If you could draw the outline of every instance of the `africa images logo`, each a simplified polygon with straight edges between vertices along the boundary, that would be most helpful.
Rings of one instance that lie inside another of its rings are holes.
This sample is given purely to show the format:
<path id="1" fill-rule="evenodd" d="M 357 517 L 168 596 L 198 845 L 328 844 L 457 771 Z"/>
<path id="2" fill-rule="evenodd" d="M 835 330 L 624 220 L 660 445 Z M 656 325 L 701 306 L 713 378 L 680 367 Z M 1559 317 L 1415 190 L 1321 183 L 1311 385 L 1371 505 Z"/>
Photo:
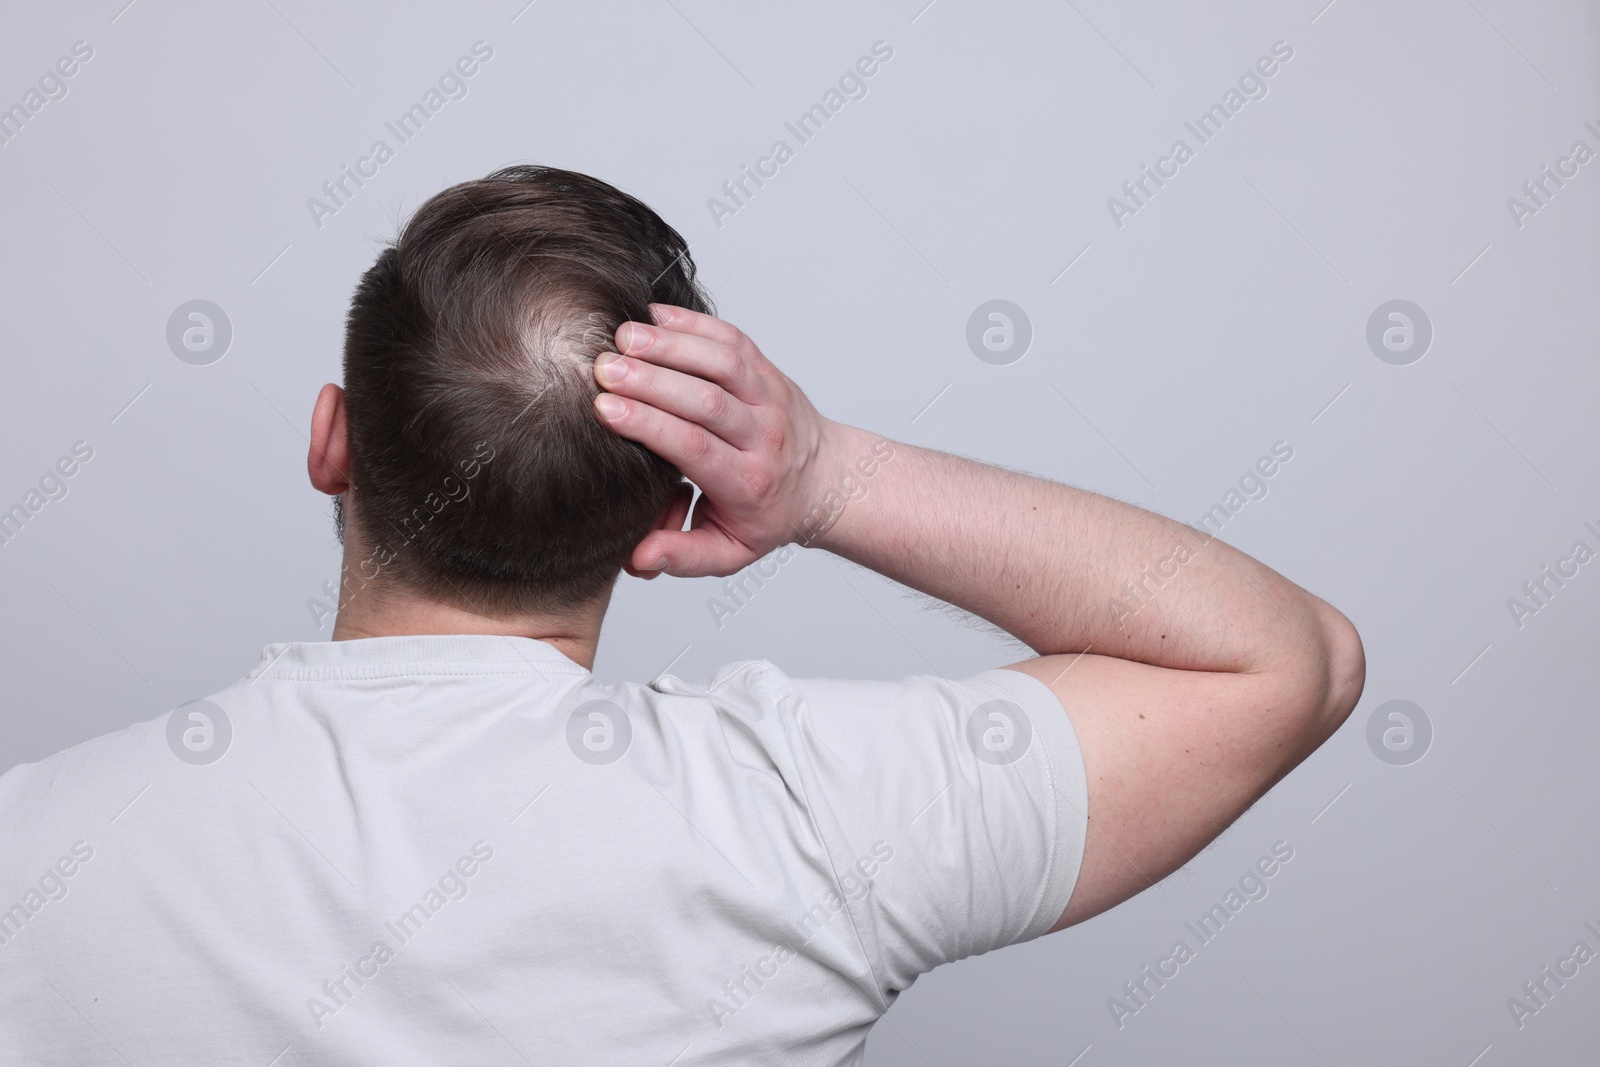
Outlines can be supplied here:
<path id="1" fill-rule="evenodd" d="M 169 748 L 179 760 L 194 766 L 205 766 L 219 761 L 231 745 L 232 735 L 231 720 L 221 707 L 209 700 L 196 700 L 183 705 L 169 715 L 166 727 L 166 737 Z"/>
<path id="2" fill-rule="evenodd" d="M 631 744 L 632 732 L 631 722 L 625 710 L 615 703 L 604 699 L 595 699 L 579 705 L 569 716 L 566 729 L 568 747 L 579 760 L 594 766 L 603 766 L 617 762 L 625 755 Z"/>
<path id="3" fill-rule="evenodd" d="M 1018 705 L 1008 700 L 996 699 L 980 704 L 967 719 L 965 732 L 968 744 L 979 760 L 990 765 L 1003 766 L 1014 763 L 1025 755 L 1030 746 L 1032 738 L 1031 721 Z"/>

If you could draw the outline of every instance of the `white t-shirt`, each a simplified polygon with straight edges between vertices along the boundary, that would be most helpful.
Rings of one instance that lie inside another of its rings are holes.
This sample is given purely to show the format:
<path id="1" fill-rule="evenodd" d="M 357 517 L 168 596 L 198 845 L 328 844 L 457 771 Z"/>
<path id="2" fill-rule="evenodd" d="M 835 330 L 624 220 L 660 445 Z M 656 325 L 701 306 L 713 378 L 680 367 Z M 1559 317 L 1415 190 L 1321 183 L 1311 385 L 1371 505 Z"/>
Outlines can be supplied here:
<path id="1" fill-rule="evenodd" d="M 1048 688 L 1022 673 L 995 669 L 961 681 L 912 676 L 893 683 L 790 679 L 767 661 L 734 662 L 697 685 L 666 675 L 650 685 L 602 683 L 545 642 L 493 636 L 417 636 L 267 646 L 256 670 L 215 696 L 0 776 L 0 1061 L 6 1064 L 411 1065 L 513 1063 L 838 1065 L 859 1062 L 868 1030 L 904 988 L 933 966 L 1042 935 L 1062 913 L 1077 879 L 1086 828 L 1086 777 L 1072 724 Z"/>

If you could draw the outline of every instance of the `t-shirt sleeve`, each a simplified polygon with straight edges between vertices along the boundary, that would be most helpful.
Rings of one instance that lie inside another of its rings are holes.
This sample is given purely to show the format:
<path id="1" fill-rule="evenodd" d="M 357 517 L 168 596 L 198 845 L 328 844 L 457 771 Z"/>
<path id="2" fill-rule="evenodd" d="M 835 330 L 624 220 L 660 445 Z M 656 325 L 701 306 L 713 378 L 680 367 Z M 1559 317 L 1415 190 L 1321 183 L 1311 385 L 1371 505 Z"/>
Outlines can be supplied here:
<path id="1" fill-rule="evenodd" d="M 1069 716 L 1048 686 L 1019 672 L 996 668 L 960 681 L 918 675 L 895 682 L 798 679 L 789 683 L 797 694 L 786 726 L 804 797 L 855 919 L 873 974 L 887 1000 L 937 965 L 1038 937 L 1059 919 L 1077 882 L 1087 827 L 1087 786 L 1081 750 Z"/>

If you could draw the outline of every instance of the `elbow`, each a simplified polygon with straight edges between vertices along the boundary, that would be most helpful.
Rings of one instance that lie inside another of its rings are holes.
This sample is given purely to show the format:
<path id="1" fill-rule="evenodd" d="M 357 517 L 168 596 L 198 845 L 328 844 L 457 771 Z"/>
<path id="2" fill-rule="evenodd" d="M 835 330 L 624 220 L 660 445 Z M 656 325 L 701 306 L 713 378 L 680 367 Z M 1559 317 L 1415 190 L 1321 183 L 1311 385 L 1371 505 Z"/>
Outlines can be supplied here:
<path id="1" fill-rule="evenodd" d="M 1321 684 L 1310 709 L 1313 720 L 1314 745 L 1318 746 L 1332 736 L 1348 718 L 1358 703 L 1364 689 L 1366 668 L 1364 648 L 1359 633 L 1351 621 L 1331 605 L 1317 601 L 1317 615 L 1320 632 L 1319 649 Z"/>

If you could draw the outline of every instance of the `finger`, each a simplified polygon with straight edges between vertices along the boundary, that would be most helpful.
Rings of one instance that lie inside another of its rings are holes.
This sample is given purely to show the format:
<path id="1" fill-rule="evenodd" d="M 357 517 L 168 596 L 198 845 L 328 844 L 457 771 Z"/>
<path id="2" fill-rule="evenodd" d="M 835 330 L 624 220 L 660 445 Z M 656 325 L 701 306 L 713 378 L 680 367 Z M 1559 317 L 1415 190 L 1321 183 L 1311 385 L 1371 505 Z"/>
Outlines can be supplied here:
<path id="1" fill-rule="evenodd" d="M 698 335 L 626 321 L 617 330 L 614 337 L 619 353 L 673 369 L 715 383 L 737 398 L 751 404 L 760 403 L 769 397 L 769 385 L 758 369 L 766 361 L 746 338 L 744 345 L 731 345 Z"/>
<path id="2" fill-rule="evenodd" d="M 707 429 L 736 448 L 751 449 L 759 442 L 760 434 L 753 409 L 717 384 L 679 371 L 611 353 L 601 353 L 594 363 L 594 376 L 601 386 L 610 392 L 640 401 Z"/>
<path id="3" fill-rule="evenodd" d="M 642 402 L 604 391 L 596 397 L 595 408 L 602 423 L 621 436 L 636 441 L 671 463 L 706 493 L 727 495 L 734 498 L 751 496 L 752 489 L 736 465 L 738 451 L 705 428 Z"/>
<path id="4" fill-rule="evenodd" d="M 731 538 L 718 527 L 707 526 L 695 530 L 676 532 L 658 530 L 651 533 L 636 546 L 631 563 L 640 571 L 664 572 L 677 577 L 725 576 L 736 572 L 749 561 L 751 553 L 747 546 Z"/>
<path id="5" fill-rule="evenodd" d="M 776 370 L 774 366 L 747 335 L 735 325 L 715 316 L 672 305 L 649 304 L 654 325 L 675 332 L 696 335 L 738 350 L 761 370 Z"/>
<path id="6" fill-rule="evenodd" d="M 649 307 L 654 323 L 665 328 L 702 337 L 731 347 L 736 346 L 743 335 L 742 331 L 731 323 L 714 316 L 673 305 L 651 303 Z"/>

